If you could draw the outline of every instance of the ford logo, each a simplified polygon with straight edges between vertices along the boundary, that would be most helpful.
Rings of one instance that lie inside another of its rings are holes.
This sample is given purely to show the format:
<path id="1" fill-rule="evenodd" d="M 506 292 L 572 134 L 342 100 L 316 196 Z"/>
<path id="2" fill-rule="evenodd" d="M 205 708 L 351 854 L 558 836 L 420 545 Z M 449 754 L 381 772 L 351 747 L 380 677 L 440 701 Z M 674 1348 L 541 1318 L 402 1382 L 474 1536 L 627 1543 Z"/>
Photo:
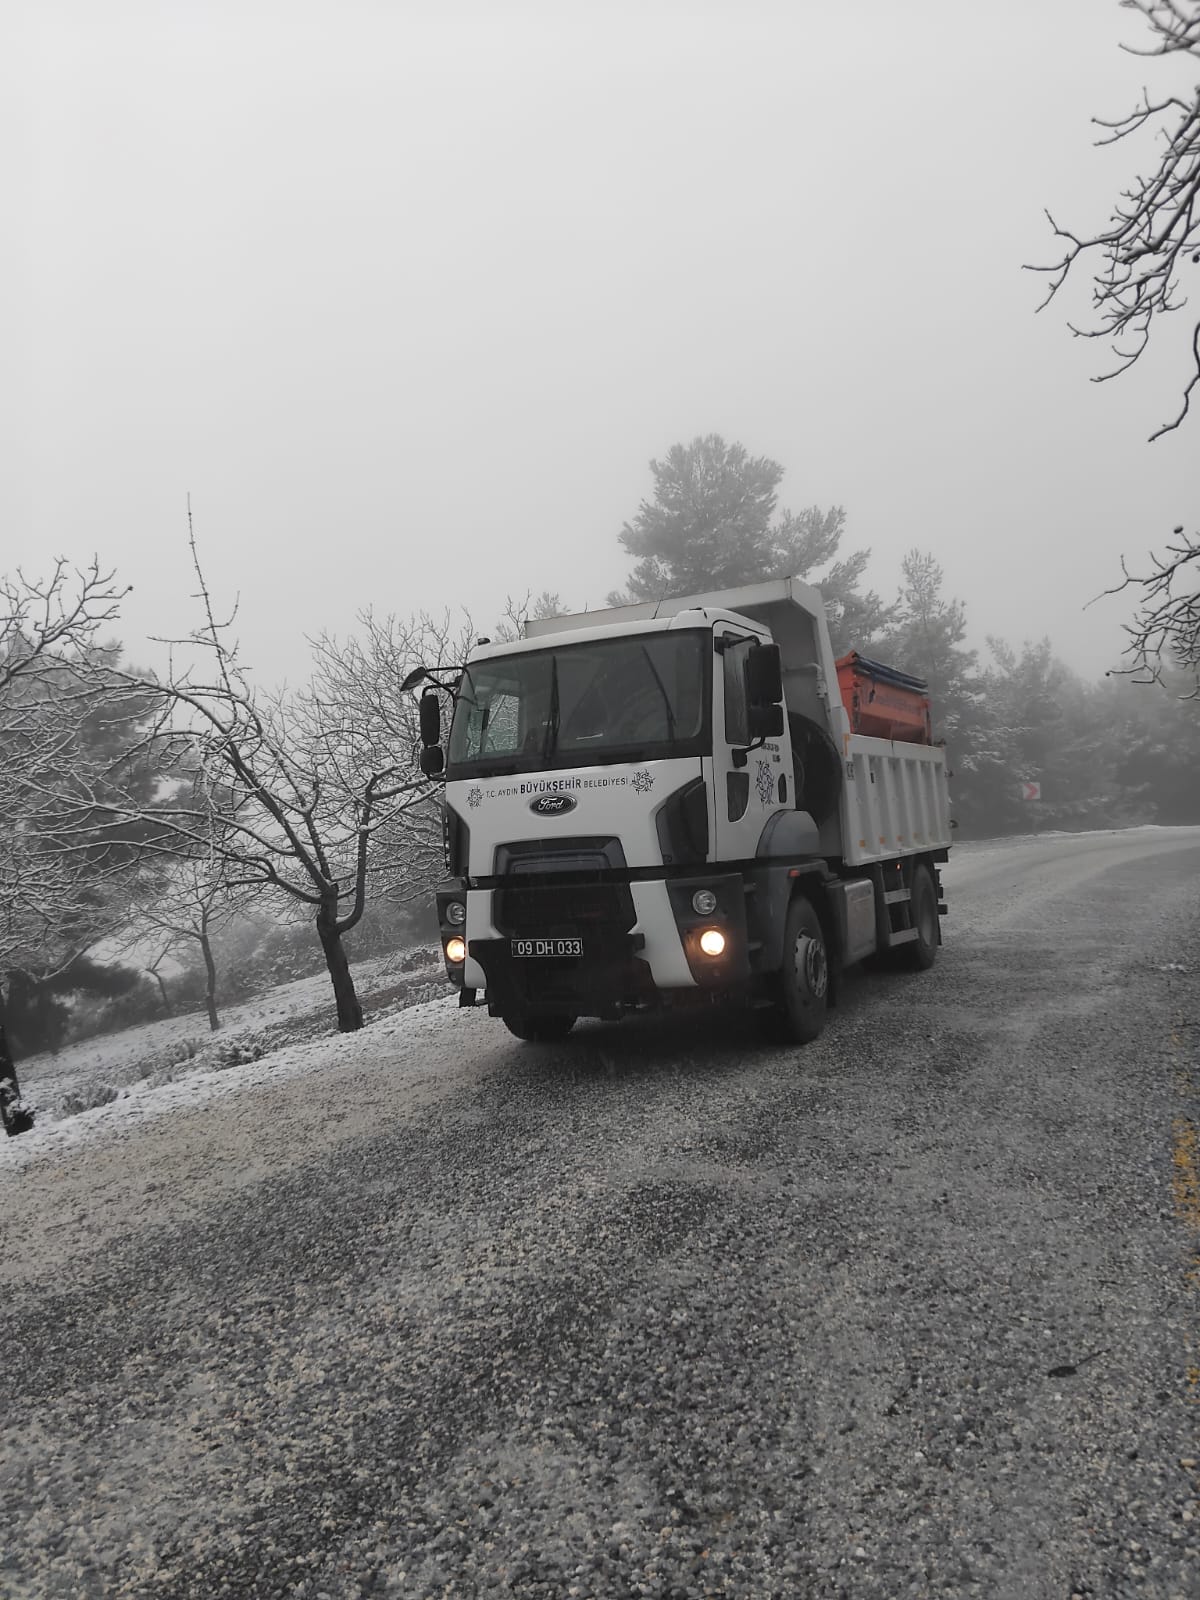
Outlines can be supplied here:
<path id="1" fill-rule="evenodd" d="M 575 808 L 576 802 L 573 797 L 560 793 L 548 793 L 539 796 L 530 802 L 529 809 L 535 814 L 541 816 L 554 816 L 566 814 Z"/>

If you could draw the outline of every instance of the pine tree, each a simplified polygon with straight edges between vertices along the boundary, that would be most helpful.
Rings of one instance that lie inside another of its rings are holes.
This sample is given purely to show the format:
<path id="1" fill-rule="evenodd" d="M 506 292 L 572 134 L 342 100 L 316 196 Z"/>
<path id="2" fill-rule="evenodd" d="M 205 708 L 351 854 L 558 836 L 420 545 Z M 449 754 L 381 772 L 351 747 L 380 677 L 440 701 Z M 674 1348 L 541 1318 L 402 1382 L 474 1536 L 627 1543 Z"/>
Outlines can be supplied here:
<path id="1" fill-rule="evenodd" d="M 970 731 L 977 720 L 980 687 L 976 671 L 977 652 L 965 646 L 966 628 L 965 608 L 961 601 L 945 599 L 942 592 L 944 572 L 932 555 L 914 548 L 904 558 L 895 621 L 881 640 L 877 650 L 890 664 L 927 680 L 932 700 L 935 737 L 961 749 L 969 742 Z"/>
<path id="2" fill-rule="evenodd" d="M 618 535 L 623 546 L 637 560 L 625 592 L 609 595 L 609 604 L 651 600 L 761 582 L 774 577 L 795 576 L 820 586 L 837 647 L 843 648 L 849 632 L 859 648 L 882 628 L 888 613 L 877 595 L 858 588 L 870 553 L 864 549 L 838 560 L 845 524 L 844 508 L 811 506 L 799 512 L 776 513 L 783 466 L 767 457 L 751 457 L 745 447 L 712 434 L 673 446 L 662 460 L 650 462 L 655 491 Z"/>

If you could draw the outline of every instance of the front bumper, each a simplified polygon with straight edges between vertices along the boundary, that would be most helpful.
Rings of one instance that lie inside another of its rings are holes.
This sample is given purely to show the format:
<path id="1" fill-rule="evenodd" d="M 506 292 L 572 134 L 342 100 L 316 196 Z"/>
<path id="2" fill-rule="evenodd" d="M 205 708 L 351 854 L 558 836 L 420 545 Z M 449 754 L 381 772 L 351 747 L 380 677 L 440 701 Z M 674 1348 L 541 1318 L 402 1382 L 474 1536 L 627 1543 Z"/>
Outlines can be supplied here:
<path id="1" fill-rule="evenodd" d="M 654 1003 L 656 988 L 650 967 L 641 954 L 645 942 L 642 933 L 628 933 L 600 940 L 594 933 L 587 938 L 583 958 L 548 959 L 512 957 L 509 937 L 469 940 L 469 955 L 484 972 L 488 1006 L 491 1015 L 550 1013 L 614 1018 L 629 1010 L 642 1008 Z"/>
<path id="2" fill-rule="evenodd" d="M 739 874 L 696 874 L 684 878 L 633 880 L 626 876 L 588 884 L 503 885 L 491 891 L 471 891 L 469 923 L 479 931 L 467 938 L 468 961 L 447 972 L 458 987 L 484 987 L 491 1014 L 553 1013 L 610 1018 L 630 1011 L 737 991 L 751 979 L 752 954 L 747 932 L 743 880 Z M 532 958 L 512 955 L 514 938 L 580 937 L 584 952 L 580 958 Z M 700 949 L 700 934 L 707 928 L 720 927 L 727 943 L 720 957 L 706 957 Z M 699 887 L 714 891 L 717 908 L 704 917 L 693 910 L 691 897 Z"/>

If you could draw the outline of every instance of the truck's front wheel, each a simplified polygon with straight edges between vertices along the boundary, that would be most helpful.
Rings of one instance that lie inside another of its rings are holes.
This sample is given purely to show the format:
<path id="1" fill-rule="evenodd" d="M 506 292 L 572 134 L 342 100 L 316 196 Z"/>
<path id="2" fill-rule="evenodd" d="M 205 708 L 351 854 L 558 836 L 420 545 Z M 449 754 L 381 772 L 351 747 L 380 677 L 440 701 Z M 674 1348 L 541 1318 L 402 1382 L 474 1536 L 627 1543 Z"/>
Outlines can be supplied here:
<path id="1" fill-rule="evenodd" d="M 802 1044 L 815 1040 L 824 1029 L 828 1004 L 829 974 L 825 935 L 817 912 L 811 901 L 798 895 L 789 908 L 785 928 L 784 955 L 777 1006 L 778 1017 L 785 1039 Z"/>
<path id="2" fill-rule="evenodd" d="M 517 1038 L 529 1042 L 550 1043 L 565 1039 L 577 1021 L 575 1016 L 557 1014 L 525 1015 L 506 1015 L 502 1018 L 506 1026 Z"/>

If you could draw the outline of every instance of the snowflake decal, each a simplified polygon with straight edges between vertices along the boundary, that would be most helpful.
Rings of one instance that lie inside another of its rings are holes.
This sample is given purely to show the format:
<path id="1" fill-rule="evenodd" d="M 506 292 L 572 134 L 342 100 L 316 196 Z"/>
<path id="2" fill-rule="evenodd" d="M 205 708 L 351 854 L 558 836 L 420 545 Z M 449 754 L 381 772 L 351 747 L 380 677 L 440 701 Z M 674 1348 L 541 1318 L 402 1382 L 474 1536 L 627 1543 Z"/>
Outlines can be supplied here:
<path id="1" fill-rule="evenodd" d="M 765 806 L 769 804 L 774 797 L 775 789 L 775 780 L 770 764 L 760 759 L 756 764 L 757 769 L 756 778 L 756 789 L 761 804 Z"/>
<path id="2" fill-rule="evenodd" d="M 482 800 L 483 796 L 481 788 L 477 786 L 473 786 L 468 792 L 467 798 L 469 806 L 473 809 L 479 806 Z"/>
<path id="3" fill-rule="evenodd" d="M 654 775 L 648 770 L 644 768 L 634 772 L 632 776 L 632 787 L 637 794 L 642 795 L 649 793 L 654 785 Z"/>

